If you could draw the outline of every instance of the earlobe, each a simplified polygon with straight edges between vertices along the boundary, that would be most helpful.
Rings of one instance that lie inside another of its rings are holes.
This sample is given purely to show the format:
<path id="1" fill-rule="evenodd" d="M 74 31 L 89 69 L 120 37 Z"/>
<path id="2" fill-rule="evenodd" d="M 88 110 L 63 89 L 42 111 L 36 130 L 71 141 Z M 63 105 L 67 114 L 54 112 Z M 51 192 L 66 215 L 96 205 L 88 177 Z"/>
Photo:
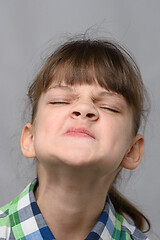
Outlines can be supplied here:
<path id="1" fill-rule="evenodd" d="M 131 146 L 125 155 L 121 163 L 121 167 L 132 170 L 136 168 L 137 168 L 140 163 L 141 159 L 143 155 L 144 147 L 144 140 L 143 136 L 138 134 L 138 135 L 135 136 L 132 142 L 132 144 Z"/>
<path id="2" fill-rule="evenodd" d="M 21 135 L 21 149 L 24 156 L 28 158 L 32 158 L 36 157 L 36 155 L 34 149 L 34 143 L 33 128 L 31 123 L 27 123 L 24 127 Z"/>

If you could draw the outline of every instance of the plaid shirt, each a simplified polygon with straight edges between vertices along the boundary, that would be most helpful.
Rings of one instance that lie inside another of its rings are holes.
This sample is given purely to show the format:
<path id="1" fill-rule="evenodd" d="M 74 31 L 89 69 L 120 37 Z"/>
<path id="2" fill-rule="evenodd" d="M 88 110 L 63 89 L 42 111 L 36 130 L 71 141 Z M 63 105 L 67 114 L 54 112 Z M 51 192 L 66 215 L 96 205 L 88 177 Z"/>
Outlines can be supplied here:
<path id="1" fill-rule="evenodd" d="M 0 240 L 50 240 L 55 239 L 53 234 L 47 225 L 44 219 L 36 202 L 33 191 L 37 183 L 37 177 L 31 184 L 27 186 L 21 194 L 10 203 L 1 208 L 0 209 Z M 139 240 L 148 239 L 143 233 L 134 226 L 127 222 L 120 214 L 116 213 L 114 208 L 108 196 L 107 200 L 103 211 L 98 221 L 94 227 L 85 240 Z"/>

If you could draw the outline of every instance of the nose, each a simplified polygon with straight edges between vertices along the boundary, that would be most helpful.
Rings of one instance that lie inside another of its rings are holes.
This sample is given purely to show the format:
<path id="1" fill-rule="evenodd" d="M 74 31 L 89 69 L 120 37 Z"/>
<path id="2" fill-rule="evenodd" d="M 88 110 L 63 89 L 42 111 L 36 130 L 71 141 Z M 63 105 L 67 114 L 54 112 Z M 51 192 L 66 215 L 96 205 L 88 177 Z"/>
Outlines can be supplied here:
<path id="1" fill-rule="evenodd" d="M 94 105 L 86 103 L 80 103 L 82 104 L 78 104 L 71 109 L 71 117 L 75 119 L 84 119 L 82 120 L 88 119 L 92 121 L 96 121 L 99 117 L 99 113 L 95 107 L 94 106 Z"/>

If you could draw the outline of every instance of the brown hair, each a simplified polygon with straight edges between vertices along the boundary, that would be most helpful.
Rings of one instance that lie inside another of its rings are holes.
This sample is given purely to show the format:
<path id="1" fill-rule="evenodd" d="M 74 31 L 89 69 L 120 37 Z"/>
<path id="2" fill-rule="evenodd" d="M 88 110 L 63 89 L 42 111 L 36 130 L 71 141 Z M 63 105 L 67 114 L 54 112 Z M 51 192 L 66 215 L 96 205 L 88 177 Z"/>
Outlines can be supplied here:
<path id="1" fill-rule="evenodd" d="M 133 59 L 127 51 L 118 44 L 110 41 L 85 39 L 83 40 L 72 40 L 65 43 L 59 47 L 57 49 L 47 60 L 29 89 L 28 94 L 32 107 L 32 122 L 34 121 L 36 114 L 39 99 L 42 93 L 46 91 L 52 82 L 55 81 L 59 83 L 64 82 L 69 85 L 82 84 L 92 84 L 97 83 L 102 87 L 110 91 L 113 91 L 124 96 L 128 104 L 132 107 L 134 119 L 133 118 L 134 125 L 133 134 L 136 135 L 141 124 L 141 120 L 145 115 L 146 112 L 144 108 L 145 96 L 145 90 L 139 69 Z M 150 223 L 146 217 L 139 211 L 127 200 L 112 186 L 109 192 L 109 195 L 117 212 L 123 215 L 128 215 L 139 229 L 143 230 L 146 222 L 148 225 L 148 232 L 150 228 Z"/>

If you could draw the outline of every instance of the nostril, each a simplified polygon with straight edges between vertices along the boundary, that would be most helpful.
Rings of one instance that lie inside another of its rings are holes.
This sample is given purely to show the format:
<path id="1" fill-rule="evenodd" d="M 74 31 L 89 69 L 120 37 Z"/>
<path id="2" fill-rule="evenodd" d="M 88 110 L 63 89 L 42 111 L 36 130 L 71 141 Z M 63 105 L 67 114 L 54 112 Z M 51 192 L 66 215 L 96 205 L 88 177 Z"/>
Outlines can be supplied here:
<path id="1" fill-rule="evenodd" d="M 76 111 L 72 113 L 76 116 L 82 115 L 80 113 L 80 112 L 79 112 Z"/>
<path id="2" fill-rule="evenodd" d="M 71 114 L 73 118 L 77 118 L 81 117 L 83 119 L 87 118 L 91 120 L 95 120 L 97 116 L 94 112 L 92 113 L 93 112 L 83 111 L 72 111 Z"/>
<path id="3" fill-rule="evenodd" d="M 90 118 L 91 118 L 95 115 L 92 113 L 88 113 L 86 116 Z"/>

